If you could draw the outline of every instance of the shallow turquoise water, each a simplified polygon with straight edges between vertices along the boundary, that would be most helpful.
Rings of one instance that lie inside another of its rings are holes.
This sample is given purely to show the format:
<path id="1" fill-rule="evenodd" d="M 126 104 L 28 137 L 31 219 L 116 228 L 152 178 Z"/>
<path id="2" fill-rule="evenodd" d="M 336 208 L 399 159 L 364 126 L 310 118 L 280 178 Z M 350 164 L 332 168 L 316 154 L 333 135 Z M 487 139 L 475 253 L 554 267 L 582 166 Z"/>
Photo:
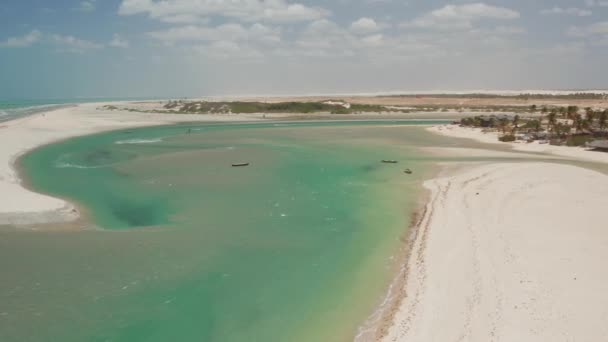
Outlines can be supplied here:
<path id="1" fill-rule="evenodd" d="M 349 341 L 382 296 L 391 277 L 392 259 L 400 247 L 429 161 L 413 148 L 429 139 L 424 131 L 399 122 L 229 125 L 194 125 L 149 128 L 114 132 L 73 139 L 41 148 L 25 156 L 20 163 L 32 188 L 76 202 L 90 215 L 92 229 L 47 233 L 4 232 L 0 241 L 0 267 L 15 268 L 0 287 L 4 313 L 0 318 L 0 340 L 69 341 Z M 380 164 L 380 159 L 399 159 L 400 165 Z M 231 168 L 233 162 L 251 162 L 251 167 Z M 403 173 L 405 166 L 416 170 L 412 177 Z"/>

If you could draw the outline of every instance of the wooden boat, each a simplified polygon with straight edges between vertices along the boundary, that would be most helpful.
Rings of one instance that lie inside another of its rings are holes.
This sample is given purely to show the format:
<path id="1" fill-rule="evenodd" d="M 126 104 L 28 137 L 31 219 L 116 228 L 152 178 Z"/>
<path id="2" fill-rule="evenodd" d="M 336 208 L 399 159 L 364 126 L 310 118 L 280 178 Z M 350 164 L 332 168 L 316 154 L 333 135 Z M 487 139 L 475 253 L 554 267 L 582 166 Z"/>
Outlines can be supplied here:
<path id="1" fill-rule="evenodd" d="M 408 168 L 404 170 L 404 173 L 408 174 L 412 174 L 414 172 L 410 169 Z"/>
<path id="2" fill-rule="evenodd" d="M 382 160 L 382 163 L 395 164 L 399 162 L 395 160 Z"/>
<path id="3" fill-rule="evenodd" d="M 245 167 L 250 165 L 250 163 L 234 163 L 233 162 L 232 167 Z"/>

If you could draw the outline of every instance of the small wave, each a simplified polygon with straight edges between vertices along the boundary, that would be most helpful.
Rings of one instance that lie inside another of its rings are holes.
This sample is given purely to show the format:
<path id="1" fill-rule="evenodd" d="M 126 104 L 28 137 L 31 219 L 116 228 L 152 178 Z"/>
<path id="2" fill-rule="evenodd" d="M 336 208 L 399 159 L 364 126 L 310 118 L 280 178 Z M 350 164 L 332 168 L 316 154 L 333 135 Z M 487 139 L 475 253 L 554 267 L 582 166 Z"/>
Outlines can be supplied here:
<path id="1" fill-rule="evenodd" d="M 0 121 L 6 121 L 26 116 L 45 112 L 68 107 L 72 105 L 64 104 L 48 104 L 46 105 L 41 105 L 25 107 L 12 107 L 4 108 L 0 112 Z"/>
<path id="2" fill-rule="evenodd" d="M 67 163 L 59 162 L 55 164 L 56 169 L 57 168 L 67 168 L 86 169 L 95 169 L 107 167 L 112 166 L 110 165 L 103 165 L 91 166 L 87 166 L 70 163 Z"/>
<path id="3" fill-rule="evenodd" d="M 161 138 L 156 138 L 152 139 L 133 139 L 116 141 L 115 144 L 120 144 L 118 145 L 125 144 L 141 144 L 158 143 L 163 141 L 163 139 Z"/>

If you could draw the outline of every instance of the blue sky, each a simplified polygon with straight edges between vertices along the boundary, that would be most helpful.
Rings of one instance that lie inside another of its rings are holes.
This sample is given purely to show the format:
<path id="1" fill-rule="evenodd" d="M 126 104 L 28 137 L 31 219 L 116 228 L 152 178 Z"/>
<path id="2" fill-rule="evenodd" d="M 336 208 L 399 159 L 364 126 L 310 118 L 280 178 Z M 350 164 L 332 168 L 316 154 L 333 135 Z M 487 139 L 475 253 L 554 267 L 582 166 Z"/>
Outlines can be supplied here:
<path id="1" fill-rule="evenodd" d="M 340 0 L 331 2 L 314 0 L 87 0 L 3 0 L 0 4 L 0 98 L 195 96 L 231 94 L 295 94 L 393 91 L 398 90 L 566 89 L 608 88 L 608 0 L 507 1 L 375 0 Z"/>

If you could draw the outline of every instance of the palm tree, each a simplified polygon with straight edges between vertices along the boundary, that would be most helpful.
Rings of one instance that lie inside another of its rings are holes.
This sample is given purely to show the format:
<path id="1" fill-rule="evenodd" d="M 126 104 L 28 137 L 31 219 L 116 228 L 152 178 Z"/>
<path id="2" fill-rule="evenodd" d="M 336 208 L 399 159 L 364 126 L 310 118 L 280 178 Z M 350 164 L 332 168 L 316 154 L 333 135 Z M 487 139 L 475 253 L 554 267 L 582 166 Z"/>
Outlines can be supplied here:
<path id="1" fill-rule="evenodd" d="M 530 111 L 531 113 L 535 113 L 537 110 L 537 106 L 535 105 L 531 105 L 530 107 Z"/>
<path id="2" fill-rule="evenodd" d="M 574 125 L 576 133 L 582 131 L 584 123 L 582 116 L 579 114 L 575 114 L 574 117 Z"/>
<path id="3" fill-rule="evenodd" d="M 554 127 L 555 133 L 559 139 L 560 136 L 561 137 L 562 130 L 564 126 L 561 122 L 559 123 L 557 123 Z"/>
<path id="4" fill-rule="evenodd" d="M 560 123 L 558 123 L 555 127 L 556 132 L 559 138 L 563 138 L 564 137 L 570 132 L 571 128 L 570 126 Z"/>
<path id="5" fill-rule="evenodd" d="M 563 117 L 565 117 L 567 111 L 565 107 L 560 107 L 558 111 L 559 111 L 559 114 Z"/>
<path id="6" fill-rule="evenodd" d="M 555 131 L 555 127 L 557 122 L 557 111 L 554 109 L 549 113 L 548 118 L 548 122 L 550 129 L 552 133 Z"/>
<path id="7" fill-rule="evenodd" d="M 586 108 L 585 109 L 585 118 L 586 124 L 590 127 L 592 127 L 594 119 L 595 119 L 595 113 L 593 109 L 589 107 L 588 107 Z"/>
<path id="8" fill-rule="evenodd" d="M 508 119 L 503 117 L 504 118 L 500 118 L 498 122 L 498 126 L 501 130 L 504 136 L 505 133 L 506 135 L 506 129 L 508 125 Z"/>
<path id="9" fill-rule="evenodd" d="M 518 126 L 520 121 L 520 117 L 519 115 L 515 115 L 513 119 L 513 127 L 514 125 L 513 131 L 516 132 L 519 128 Z"/>
<path id="10" fill-rule="evenodd" d="M 580 109 L 576 106 L 568 106 L 567 109 L 567 115 L 569 119 L 574 119 L 577 114 L 579 110 Z"/>
<path id="11" fill-rule="evenodd" d="M 539 133 L 541 130 L 541 121 L 539 120 L 532 120 L 531 122 L 530 120 L 531 128 L 533 128 L 536 133 Z"/>
<path id="12" fill-rule="evenodd" d="M 548 110 L 549 109 L 545 106 L 544 105 L 541 109 L 541 113 L 540 118 L 539 120 L 542 125 L 543 119 L 544 121 L 544 116 L 547 114 Z"/>
<path id="13" fill-rule="evenodd" d="M 608 109 L 605 110 L 599 114 L 598 122 L 600 130 L 601 130 L 603 133 L 606 128 L 608 123 Z"/>

